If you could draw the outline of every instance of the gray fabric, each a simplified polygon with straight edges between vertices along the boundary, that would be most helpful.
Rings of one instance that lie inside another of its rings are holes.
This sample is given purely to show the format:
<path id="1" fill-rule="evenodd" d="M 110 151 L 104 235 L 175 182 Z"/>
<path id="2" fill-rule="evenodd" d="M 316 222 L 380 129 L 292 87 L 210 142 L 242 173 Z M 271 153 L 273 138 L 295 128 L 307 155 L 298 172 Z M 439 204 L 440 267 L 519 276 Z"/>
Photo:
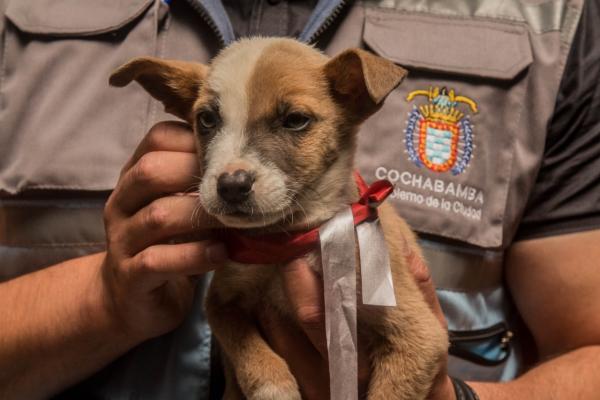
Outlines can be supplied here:
<path id="1" fill-rule="evenodd" d="M 203 302 L 208 284 L 208 279 L 204 279 L 197 285 L 193 306 L 186 320 L 174 331 L 168 334 L 148 341 L 137 347 L 88 380 L 60 396 L 54 400 L 73 398 L 94 398 L 122 400 L 204 399 L 208 399 L 210 376 L 210 355 L 211 335 L 203 309 Z"/>
<path id="2" fill-rule="evenodd" d="M 257 35 L 268 36 L 283 36 L 298 37 L 306 23 L 317 1 L 318 0 L 284 0 L 280 1 L 264 0 L 224 0 L 223 3 L 233 26 L 236 37 L 241 37 Z"/>
<path id="3" fill-rule="evenodd" d="M 49 31 L 62 34 L 55 13 L 45 14 L 45 8 L 23 8 L 20 1 L 12 1 L 9 5 L 5 34 L 0 86 L 2 105 L 0 109 L 0 148 L 4 150 L 0 162 L 0 192 L 13 194 L 28 189 L 108 190 L 114 186 L 120 169 L 144 134 L 147 115 L 148 96 L 133 85 L 121 90 L 107 87 L 107 79 L 110 72 L 133 56 L 154 54 L 157 46 L 156 29 L 160 3 L 151 7 L 145 2 L 146 10 L 142 15 L 121 29 L 110 24 L 131 19 L 139 12 L 139 7 L 106 9 L 103 2 L 55 1 L 49 8 L 62 11 L 65 15 L 82 22 L 91 21 L 96 14 L 107 15 L 103 29 L 91 24 L 78 35 L 71 28 L 69 37 L 49 41 Z M 43 29 L 19 24 L 23 21 L 39 21 L 48 17 Z M 87 36 L 91 30 L 109 30 L 112 34 L 91 39 Z M 129 15 L 122 15 L 124 10 L 130 11 Z"/>
<path id="4" fill-rule="evenodd" d="M 522 26 L 513 26 L 500 23 L 422 16 L 369 9 L 367 13 L 367 19 L 363 36 L 365 43 L 379 54 L 402 65 L 452 73 L 465 74 L 495 79 L 511 80 L 520 72 L 532 63 L 532 58 L 527 29 Z M 428 32 L 423 39 L 415 40 L 415 32 Z M 487 57 L 480 57 L 489 49 L 495 49 Z"/>
<path id="5" fill-rule="evenodd" d="M 2 54 L 3 50 L 3 46 L 2 44 L 4 40 L 3 41 L 4 32 L 5 18 L 1 17 L 3 18 L 0 18 L 0 40 L 1 38 L 0 42 L 0 54 Z M 0 0 L 0 15 L 4 15 L 5 13 L 5 9 L 7 5 L 7 0 Z M 0 56 L 0 63 L 2 59 Z"/>
<path id="6" fill-rule="evenodd" d="M 496 0 L 469 0 L 457 1 L 435 0 L 365 0 L 365 3 L 376 5 L 380 7 L 403 11 L 419 12 L 441 16 L 474 17 L 485 19 L 503 20 L 509 23 L 516 22 L 526 22 L 534 33 L 543 33 L 564 30 L 566 17 L 578 16 L 582 3 L 574 4 L 564 0 L 557 0 L 541 1 L 531 0 L 527 1 L 517 0 L 500 1 Z M 566 32 L 571 32 L 567 28 Z"/>
<path id="7" fill-rule="evenodd" d="M 437 294 L 450 331 L 464 331 L 485 329 L 500 323 L 506 323 L 509 327 L 511 307 L 503 287 L 474 292 L 469 292 L 450 290 L 438 290 Z M 523 363 L 523 351 L 517 338 L 510 346 L 510 352 L 507 359 L 496 365 L 485 365 L 466 360 L 453 356 L 449 357 L 449 375 L 466 380 L 489 381 L 504 381 L 513 379 L 523 372 L 526 367 Z"/>
<path id="8" fill-rule="evenodd" d="M 135 0 L 124 2 L 120 0 L 104 0 L 100 2 L 93 0 L 62 0 L 58 2 L 53 0 L 19 0 L 10 2 L 6 10 L 6 17 L 21 29 L 26 32 L 56 36 L 77 35 L 91 35 L 104 33 L 119 29 L 139 16 L 149 7 L 153 0 Z"/>
<path id="9" fill-rule="evenodd" d="M 65 260 L 104 250 L 105 244 L 102 214 L 104 199 L 94 200 L 84 199 L 78 200 L 43 200 L 45 201 L 0 199 L 0 282 Z"/>
<path id="10" fill-rule="evenodd" d="M 229 19 L 221 1 L 201 0 L 187 0 L 189 4 L 193 6 L 204 18 L 205 22 L 213 27 L 222 43 L 222 44 L 226 45 L 232 42 L 235 38 L 234 32 Z"/>
<path id="11" fill-rule="evenodd" d="M 72 201 L 50 201 L 4 200 L 0 199 L 0 244 L 8 246 L 21 247 L 36 247 L 48 245 L 55 243 L 61 246 L 84 243 L 98 245 L 104 244 L 105 234 L 103 226 L 103 215 L 104 199 Z"/>
<path id="12" fill-rule="evenodd" d="M 600 26 L 598 18 L 600 14 L 600 0 L 590 0 L 585 3 L 581 20 L 568 57 L 556 102 L 557 107 L 549 125 L 543 160 L 518 231 L 515 240 L 523 240 L 570 233 L 600 228 L 600 44 Z"/>
<path id="13" fill-rule="evenodd" d="M 498 365 L 493 365 L 483 366 L 461 358 L 449 355 L 449 374 L 453 377 L 461 377 L 460 379 L 467 381 L 488 381 L 492 382 L 503 381 L 508 381 L 513 379 L 524 371 L 519 367 L 520 361 L 517 355 L 520 353 L 513 351 L 508 359 L 504 362 Z"/>
<path id="14" fill-rule="evenodd" d="M 388 97 L 381 110 L 365 123 L 359 135 L 359 154 L 357 161 L 359 169 L 368 180 L 388 178 L 397 186 L 391 200 L 413 228 L 423 233 L 433 234 L 487 248 L 504 248 L 510 244 L 540 162 L 548 122 L 552 114 L 561 68 L 568 49 L 561 40 L 561 32 L 551 31 L 536 35 L 524 24 L 503 22 L 502 18 L 469 22 L 460 18 L 438 15 L 424 17 L 410 13 L 406 4 L 401 11 L 368 7 L 362 10 L 353 9 L 346 18 L 353 20 L 352 26 L 343 22 L 339 29 L 345 33 L 339 42 L 334 38 L 325 51 L 332 54 L 348 46 L 349 36 L 362 40 L 374 51 L 400 62 L 415 60 L 404 83 Z M 432 172 L 409 161 L 405 142 L 409 119 L 407 114 L 417 107 L 428 103 L 423 97 L 408 101 L 406 96 L 415 90 L 427 90 L 430 86 L 447 87 L 474 100 L 479 106 L 476 114 L 464 105 L 459 105 L 472 124 L 474 149 L 469 165 L 464 172 L 457 175 Z M 490 65 L 486 59 L 499 61 L 495 53 L 481 46 L 469 46 L 470 41 L 465 42 L 465 28 L 472 37 L 481 37 L 505 55 L 505 68 L 501 72 L 476 67 Z M 508 48 L 488 37 L 496 34 L 510 37 L 514 44 Z M 442 201 L 450 201 L 448 212 L 441 207 Z M 455 50 L 456 55 L 450 57 L 444 47 Z M 462 59 L 468 68 L 459 67 L 457 62 Z M 530 60 L 529 50 L 534 61 L 524 70 Z M 420 51 L 421 46 L 430 49 L 427 53 Z M 431 49 L 432 43 L 438 43 L 438 49 Z M 418 22 L 412 23 L 407 20 L 409 16 Z M 358 21 L 363 18 L 364 31 Z M 404 39 L 399 43 L 396 32 Z M 395 142 L 396 146 L 382 145 Z M 434 201 L 427 204 L 428 196 Z"/>
<path id="15" fill-rule="evenodd" d="M 343 0 L 319 0 L 310 17 L 306 25 L 300 35 L 298 39 L 302 41 L 310 43 L 314 41 L 321 30 L 327 27 L 325 25 L 340 11 L 346 2 Z"/>
<path id="16" fill-rule="evenodd" d="M 455 27 L 462 22 L 443 17 L 418 18 L 418 29 L 405 30 L 406 14 L 367 8 L 363 38 L 375 52 L 385 48 L 387 56 L 398 53 L 398 61 L 412 50 L 414 56 L 410 59 L 428 59 L 427 68 L 416 66 L 409 68 L 409 76 L 398 89 L 389 95 L 381 111 L 366 122 L 359 134 L 359 148 L 358 167 L 368 180 L 387 178 L 397 187 L 391 198 L 409 224 L 421 232 L 435 234 L 484 247 L 499 247 L 508 244 L 504 234 L 507 195 L 510 187 L 513 160 L 519 138 L 518 131 L 523 134 L 529 127 L 519 121 L 519 114 L 527 95 L 525 88 L 527 81 L 522 75 L 514 76 L 507 84 L 497 79 L 482 78 L 483 69 L 475 69 L 467 76 L 465 68 L 453 69 L 460 58 L 469 66 L 482 65 L 481 58 L 487 58 L 487 50 L 483 48 L 461 47 L 463 30 L 445 29 L 441 32 L 436 30 L 439 25 Z M 427 102 L 422 96 L 409 102 L 406 97 L 414 90 L 426 90 L 432 86 L 452 88 L 460 95 L 474 99 L 479 105 L 477 114 L 462 104 L 460 109 L 474 126 L 474 153 L 468 168 L 456 177 L 450 173 L 435 173 L 410 161 L 406 151 L 406 130 L 409 126 L 409 113 Z M 440 55 L 445 54 L 443 49 L 422 53 L 419 46 L 428 46 L 430 28 L 433 36 L 443 35 L 444 41 L 434 40 L 441 49 L 447 40 L 459 54 L 449 60 Z M 480 23 L 470 26 L 471 36 L 489 35 L 498 26 L 496 22 Z M 529 47 L 528 35 L 515 34 L 525 43 L 518 48 Z M 396 29 L 403 33 L 403 45 L 399 46 L 395 34 Z M 433 207 L 425 201 L 429 196 L 438 201 L 438 207 Z M 382 32 L 378 22 L 382 17 L 388 22 Z M 545 133 L 541 132 L 537 137 L 540 146 Z M 503 80 L 509 77 L 503 73 L 494 76 Z M 449 202 L 449 209 L 442 208 L 441 202 Z M 382 143 L 397 143 L 397 146 L 382 146 Z M 499 71 L 485 70 L 487 76 Z M 549 116 L 552 109 L 545 109 L 545 116 Z M 505 30 L 519 32 L 508 25 Z M 432 69 L 436 63 L 445 67 Z M 528 174 L 523 169 L 519 173 Z"/>
<path id="17" fill-rule="evenodd" d="M 502 286 L 485 290 L 469 292 L 443 289 L 438 289 L 438 296 L 445 316 L 447 317 L 448 329 L 452 331 L 458 331 L 477 330 L 484 329 L 506 320 L 507 303 L 506 294 Z"/>
<path id="18" fill-rule="evenodd" d="M 487 290 L 501 286 L 503 279 L 503 267 L 504 255 L 502 251 L 487 250 L 462 246 L 452 246 L 429 240 L 419 240 L 423 255 L 429 268 L 435 286 L 440 289 L 469 292 L 474 292 Z"/>

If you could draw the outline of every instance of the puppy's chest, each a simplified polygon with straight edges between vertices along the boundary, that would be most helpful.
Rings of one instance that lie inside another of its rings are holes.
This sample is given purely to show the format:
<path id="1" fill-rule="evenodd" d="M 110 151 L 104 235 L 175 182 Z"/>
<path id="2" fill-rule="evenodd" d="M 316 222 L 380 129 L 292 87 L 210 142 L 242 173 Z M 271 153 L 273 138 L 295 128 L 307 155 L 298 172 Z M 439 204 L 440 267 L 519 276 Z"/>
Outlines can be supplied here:
<path id="1" fill-rule="evenodd" d="M 231 262 L 218 272 L 223 280 L 221 287 L 222 295 L 226 298 L 235 299 L 242 308 L 252 311 L 265 307 L 273 308 L 285 315 L 292 315 L 288 299 L 285 293 L 284 285 L 294 285 L 297 274 L 282 270 L 287 267 L 283 265 L 248 265 Z M 306 254 L 303 258 L 314 272 L 321 276 L 321 261 L 319 253 L 317 251 Z"/>

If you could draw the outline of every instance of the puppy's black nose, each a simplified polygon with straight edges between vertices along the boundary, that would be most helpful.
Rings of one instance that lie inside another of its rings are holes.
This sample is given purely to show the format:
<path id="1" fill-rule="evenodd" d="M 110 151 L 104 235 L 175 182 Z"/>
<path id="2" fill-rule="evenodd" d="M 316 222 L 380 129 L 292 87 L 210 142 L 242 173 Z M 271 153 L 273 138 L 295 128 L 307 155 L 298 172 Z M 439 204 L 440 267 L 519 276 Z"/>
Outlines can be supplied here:
<path id="1" fill-rule="evenodd" d="M 231 174 L 226 172 L 220 175 L 217 181 L 217 192 L 222 199 L 229 203 L 240 203 L 246 200 L 251 192 L 254 181 L 254 175 L 245 170 L 240 169 Z"/>

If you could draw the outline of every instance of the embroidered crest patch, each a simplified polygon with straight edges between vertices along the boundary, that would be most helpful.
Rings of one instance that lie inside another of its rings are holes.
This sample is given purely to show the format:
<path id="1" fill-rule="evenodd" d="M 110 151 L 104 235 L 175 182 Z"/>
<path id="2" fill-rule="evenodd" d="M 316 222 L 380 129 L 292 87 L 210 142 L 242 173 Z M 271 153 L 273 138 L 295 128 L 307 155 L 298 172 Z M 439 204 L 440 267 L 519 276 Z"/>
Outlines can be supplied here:
<path id="1" fill-rule="evenodd" d="M 412 110 L 408 115 L 407 125 L 405 131 L 405 144 L 409 159 L 419 167 L 424 167 L 436 172 L 445 172 L 450 171 L 454 176 L 462 173 L 468 166 L 474 149 L 473 138 L 473 126 L 469 116 L 459 109 L 460 104 L 466 104 L 473 113 L 477 113 L 478 109 L 475 101 L 465 96 L 456 95 L 453 89 L 430 87 L 429 90 L 416 90 L 409 93 L 406 100 L 410 102 L 419 96 L 425 96 L 428 100 L 427 104 L 414 105 Z"/>

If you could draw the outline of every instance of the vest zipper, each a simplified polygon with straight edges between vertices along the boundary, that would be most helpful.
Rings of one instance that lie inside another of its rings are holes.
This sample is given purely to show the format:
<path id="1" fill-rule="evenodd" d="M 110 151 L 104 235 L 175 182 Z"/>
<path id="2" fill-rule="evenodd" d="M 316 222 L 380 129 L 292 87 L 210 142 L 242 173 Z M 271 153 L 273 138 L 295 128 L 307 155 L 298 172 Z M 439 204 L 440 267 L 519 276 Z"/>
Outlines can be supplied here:
<path id="1" fill-rule="evenodd" d="M 494 336 L 498 335 L 504 332 L 510 332 L 507 328 L 505 323 L 501 322 L 487 328 L 465 331 L 455 331 L 451 330 L 449 331 L 450 339 L 456 341 L 468 341 L 485 339 Z"/>
<path id="2" fill-rule="evenodd" d="M 307 41 L 307 43 L 311 43 L 328 28 L 330 27 L 333 22 L 338 16 L 346 4 L 346 0 L 342 0 L 333 10 L 330 14 L 317 30 L 311 35 Z"/>
<path id="3" fill-rule="evenodd" d="M 463 331 L 448 331 L 450 342 L 449 353 L 460 358 L 466 359 L 474 363 L 491 366 L 500 364 L 506 360 L 510 353 L 510 344 L 514 335 L 505 323 L 501 322 L 487 328 L 475 330 Z M 472 350 L 480 346 L 496 347 L 500 352 L 497 358 L 490 359 Z"/>
<path id="4" fill-rule="evenodd" d="M 221 45 L 225 45 L 225 40 L 223 35 L 213 20 L 210 16 L 205 8 L 199 1 L 191 0 L 187 0 L 188 4 L 197 12 L 210 28 L 216 35 L 220 41 Z"/>

